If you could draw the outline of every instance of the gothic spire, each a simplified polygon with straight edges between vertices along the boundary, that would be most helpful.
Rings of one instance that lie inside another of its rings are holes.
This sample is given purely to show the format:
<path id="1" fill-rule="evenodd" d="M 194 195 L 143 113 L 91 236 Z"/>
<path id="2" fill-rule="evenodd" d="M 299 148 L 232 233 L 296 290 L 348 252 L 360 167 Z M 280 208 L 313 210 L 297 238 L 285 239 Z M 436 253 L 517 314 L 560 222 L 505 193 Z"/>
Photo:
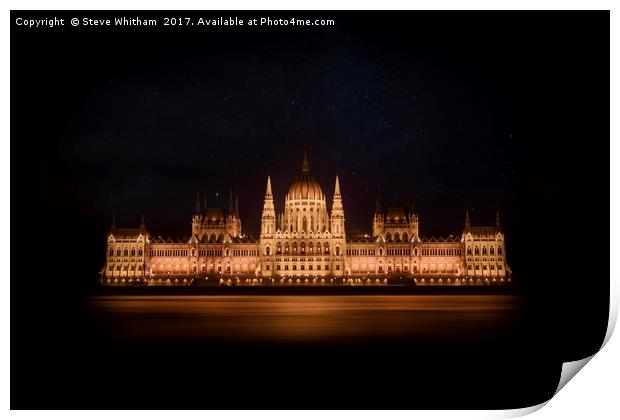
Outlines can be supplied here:
<path id="1" fill-rule="evenodd" d="M 340 188 L 339 179 L 338 175 L 336 175 L 335 186 L 334 197 L 339 196 L 341 195 Z"/>
<path id="2" fill-rule="evenodd" d="M 231 216 L 234 210 L 233 203 L 233 192 L 232 187 L 229 192 L 229 199 L 228 212 Z"/>
<path id="3" fill-rule="evenodd" d="M 302 166 L 302 174 L 309 174 L 310 171 L 309 166 L 307 148 L 307 146 L 305 146 L 304 149 L 304 156 Z"/>
<path id="4" fill-rule="evenodd" d="M 201 211 L 200 206 L 199 193 L 197 190 L 196 195 L 195 210 L 195 214 L 200 214 Z"/>
<path id="5" fill-rule="evenodd" d="M 496 211 L 496 228 L 499 230 L 501 226 L 500 227 L 500 222 L 499 211 Z"/>
<path id="6" fill-rule="evenodd" d="M 335 183 L 333 200 L 332 209 L 332 215 L 336 215 L 336 214 L 340 215 L 343 211 L 342 200 L 338 175 L 336 175 Z"/>
<path id="7" fill-rule="evenodd" d="M 266 194 L 264 195 L 268 196 L 272 196 L 272 192 L 270 176 L 268 175 L 267 181 Z"/>
<path id="8" fill-rule="evenodd" d="M 382 211 L 381 206 L 381 198 L 380 185 L 378 185 L 377 188 L 376 200 L 375 211 L 375 215 L 381 214 Z"/>
<path id="9" fill-rule="evenodd" d="M 466 228 L 467 230 L 470 226 L 470 222 L 468 210 L 466 210 L 465 229 Z"/>
<path id="10" fill-rule="evenodd" d="M 239 206 L 238 195 L 235 195 L 235 215 L 238 219 L 239 217 Z"/>

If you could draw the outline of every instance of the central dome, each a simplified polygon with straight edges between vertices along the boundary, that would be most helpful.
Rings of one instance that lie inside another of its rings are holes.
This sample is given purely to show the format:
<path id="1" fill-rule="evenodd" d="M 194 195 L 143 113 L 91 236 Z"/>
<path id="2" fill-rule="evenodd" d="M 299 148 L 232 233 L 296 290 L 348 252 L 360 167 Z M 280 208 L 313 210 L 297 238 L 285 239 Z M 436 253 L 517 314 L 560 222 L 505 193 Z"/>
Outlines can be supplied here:
<path id="1" fill-rule="evenodd" d="M 323 200 L 324 198 L 320 185 L 310 174 L 307 153 L 305 150 L 301 173 L 290 187 L 287 196 L 288 199 L 300 199 Z"/>

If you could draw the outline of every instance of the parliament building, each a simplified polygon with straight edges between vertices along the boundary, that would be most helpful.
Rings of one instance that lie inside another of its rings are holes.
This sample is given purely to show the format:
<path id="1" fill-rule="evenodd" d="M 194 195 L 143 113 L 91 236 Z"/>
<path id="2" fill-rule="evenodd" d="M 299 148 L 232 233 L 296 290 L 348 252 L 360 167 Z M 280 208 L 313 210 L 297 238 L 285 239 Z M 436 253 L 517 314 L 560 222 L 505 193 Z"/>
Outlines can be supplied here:
<path id="1" fill-rule="evenodd" d="M 300 173 L 291 185 L 285 198 L 283 212 L 276 213 L 270 180 L 267 176 L 259 237 L 243 234 L 237 199 L 233 204 L 232 195 L 226 213 L 220 208 L 208 208 L 206 198 L 202 206 L 198 196 L 191 224 L 191 236 L 181 240 L 151 236 L 145 226 L 143 217 L 138 228 L 117 228 L 114 220 L 107 238 L 107 259 L 100 275 L 103 284 L 188 284 L 197 279 L 217 278 L 222 284 L 289 284 L 331 284 L 335 281 L 364 284 L 387 283 L 390 277 L 409 278 L 417 284 L 488 284 L 510 281 L 510 271 L 506 258 L 505 238 L 497 215 L 494 226 L 472 226 L 467 212 L 462 234 L 436 238 L 421 236 L 419 232 L 420 217 L 413 206 L 383 209 L 378 196 L 372 224 L 372 232 L 352 237 L 346 235 L 345 218 L 339 179 L 336 175 L 330 209 L 322 187 L 311 174 L 306 152 Z"/>

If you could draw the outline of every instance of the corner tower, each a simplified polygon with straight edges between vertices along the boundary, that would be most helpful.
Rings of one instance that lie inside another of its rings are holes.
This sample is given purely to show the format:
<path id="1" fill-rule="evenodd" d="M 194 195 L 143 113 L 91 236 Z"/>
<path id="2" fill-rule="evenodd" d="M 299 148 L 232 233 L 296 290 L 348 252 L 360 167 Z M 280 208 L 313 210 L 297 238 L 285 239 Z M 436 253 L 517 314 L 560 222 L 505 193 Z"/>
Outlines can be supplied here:
<path id="1" fill-rule="evenodd" d="M 331 215 L 331 232 L 333 256 L 332 271 L 334 275 L 344 275 L 346 270 L 345 267 L 346 243 L 345 224 L 345 220 L 339 181 L 339 177 L 336 175 L 334 192 Z"/>
<path id="2" fill-rule="evenodd" d="M 264 276 L 273 276 L 274 266 L 273 256 L 275 252 L 274 240 L 275 234 L 276 217 L 273 199 L 270 176 L 268 176 L 261 220 L 260 246 L 259 250 L 261 258 L 260 270 L 260 274 Z"/>

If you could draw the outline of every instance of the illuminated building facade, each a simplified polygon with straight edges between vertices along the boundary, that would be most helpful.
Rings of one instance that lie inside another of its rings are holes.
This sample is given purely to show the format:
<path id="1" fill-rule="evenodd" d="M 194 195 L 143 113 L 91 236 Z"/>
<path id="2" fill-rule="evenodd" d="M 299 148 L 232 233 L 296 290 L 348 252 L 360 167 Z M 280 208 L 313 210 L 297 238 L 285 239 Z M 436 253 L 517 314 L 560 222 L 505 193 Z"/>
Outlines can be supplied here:
<path id="1" fill-rule="evenodd" d="M 113 224 L 107 239 L 107 259 L 102 271 L 102 281 L 121 283 L 130 280 L 141 281 L 174 277 L 188 279 L 209 277 L 299 278 L 318 278 L 350 276 L 412 277 L 418 282 L 429 284 L 437 282 L 478 282 L 503 281 L 511 276 L 506 257 L 505 240 L 498 214 L 495 226 L 483 227 L 472 226 L 467 212 L 462 235 L 436 238 L 421 236 L 419 232 L 419 216 L 414 206 L 383 209 L 378 194 L 371 234 L 346 237 L 344 210 L 339 179 L 335 177 L 331 208 L 321 186 L 311 174 L 307 154 L 304 154 L 301 172 L 291 185 L 284 199 L 283 212 L 276 213 L 270 177 L 267 177 L 259 238 L 243 234 L 238 202 L 231 194 L 227 214 L 220 208 L 209 208 L 206 198 L 202 206 L 198 196 L 191 226 L 191 236 L 181 239 L 154 237 L 146 230 L 143 218 L 138 229 L 119 229 Z"/>

